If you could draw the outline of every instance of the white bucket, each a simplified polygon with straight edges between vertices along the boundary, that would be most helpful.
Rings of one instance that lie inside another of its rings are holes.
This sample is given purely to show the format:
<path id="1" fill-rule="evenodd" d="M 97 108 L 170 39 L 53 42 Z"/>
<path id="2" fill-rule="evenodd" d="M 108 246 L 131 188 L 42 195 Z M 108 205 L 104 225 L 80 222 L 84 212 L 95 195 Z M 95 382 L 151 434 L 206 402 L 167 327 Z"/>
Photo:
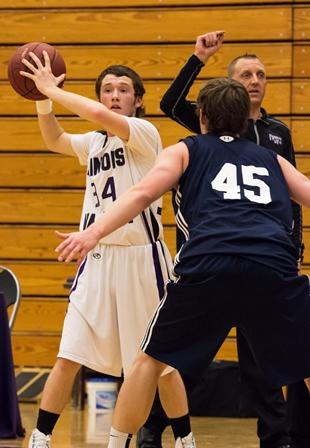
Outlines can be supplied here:
<path id="1" fill-rule="evenodd" d="M 90 411 L 101 412 L 105 412 L 113 410 L 114 408 L 117 396 L 117 392 L 118 382 L 111 378 L 91 378 L 86 381 L 86 388 L 88 400 L 88 408 Z"/>

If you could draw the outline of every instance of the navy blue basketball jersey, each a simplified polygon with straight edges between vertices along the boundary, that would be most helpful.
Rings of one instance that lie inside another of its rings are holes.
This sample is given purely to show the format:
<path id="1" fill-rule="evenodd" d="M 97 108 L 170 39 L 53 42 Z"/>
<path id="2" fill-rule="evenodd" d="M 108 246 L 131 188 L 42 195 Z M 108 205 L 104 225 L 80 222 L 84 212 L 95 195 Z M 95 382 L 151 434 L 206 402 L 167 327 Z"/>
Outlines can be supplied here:
<path id="1" fill-rule="evenodd" d="M 188 137 L 183 140 L 189 151 L 189 165 L 180 179 L 175 198 L 178 209 L 176 215 L 177 226 L 184 233 L 185 241 L 176 257 L 175 273 L 181 275 L 191 274 L 193 270 L 193 260 L 204 255 L 220 254 L 239 255 L 284 272 L 296 272 L 296 252 L 290 237 L 292 230 L 292 209 L 287 185 L 275 153 L 244 138 L 234 138 L 227 136 L 219 137 L 211 133 Z"/>

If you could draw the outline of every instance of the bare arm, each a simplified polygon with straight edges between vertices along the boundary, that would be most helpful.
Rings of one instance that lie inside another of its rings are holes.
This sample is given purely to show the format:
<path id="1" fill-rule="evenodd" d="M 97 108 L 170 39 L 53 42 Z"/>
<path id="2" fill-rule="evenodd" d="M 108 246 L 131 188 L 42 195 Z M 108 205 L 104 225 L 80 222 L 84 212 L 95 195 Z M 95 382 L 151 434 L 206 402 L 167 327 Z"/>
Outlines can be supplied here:
<path id="1" fill-rule="evenodd" d="M 41 133 L 44 141 L 48 149 L 52 151 L 71 156 L 76 156 L 76 155 L 71 145 L 71 141 L 70 134 L 66 133 L 63 129 L 59 124 L 53 113 L 47 114 L 38 114 L 38 120 L 40 128 Z"/>
<path id="2" fill-rule="evenodd" d="M 297 170 L 294 166 L 281 156 L 277 155 L 278 160 L 282 170 L 284 176 L 288 185 L 290 195 L 292 199 L 301 205 L 305 206 L 310 208 L 310 183 L 309 179 Z"/>
<path id="3" fill-rule="evenodd" d="M 69 262 L 77 256 L 79 264 L 89 251 L 98 243 L 100 239 L 108 235 L 131 220 L 167 191 L 177 184 L 179 179 L 185 170 L 188 164 L 188 150 L 186 145 L 182 142 L 165 149 L 158 157 L 155 165 L 151 171 L 137 184 L 121 195 L 105 213 L 99 217 L 97 221 L 85 230 L 81 232 L 77 232 L 69 234 L 58 233 L 64 240 L 55 250 L 60 254 L 57 260 Z"/>
<path id="4" fill-rule="evenodd" d="M 64 78 L 64 74 L 56 78 L 51 71 L 49 55 L 43 51 L 45 61 L 43 65 L 38 57 L 33 52 L 28 53 L 32 58 L 35 64 L 32 64 L 25 59 L 21 61 L 32 71 L 29 73 L 24 71 L 20 72 L 23 76 L 30 78 L 34 81 L 39 91 L 49 98 L 58 103 L 83 118 L 97 124 L 101 127 L 124 140 L 128 140 L 129 136 L 129 125 L 125 118 L 109 109 L 99 102 L 74 93 L 65 91 L 57 86 Z"/>

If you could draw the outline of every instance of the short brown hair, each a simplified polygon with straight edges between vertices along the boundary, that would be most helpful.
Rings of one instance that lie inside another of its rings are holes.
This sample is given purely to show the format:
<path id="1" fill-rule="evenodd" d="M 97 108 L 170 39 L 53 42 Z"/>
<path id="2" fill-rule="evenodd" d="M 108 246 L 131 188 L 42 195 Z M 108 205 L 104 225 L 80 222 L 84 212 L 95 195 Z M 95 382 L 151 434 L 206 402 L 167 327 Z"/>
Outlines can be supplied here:
<path id="1" fill-rule="evenodd" d="M 228 77 L 231 78 L 233 77 L 235 67 L 237 63 L 240 59 L 257 59 L 260 61 L 259 57 L 257 56 L 258 55 L 245 53 L 245 54 L 239 56 L 233 59 L 229 64 L 227 68 L 228 73 Z"/>
<path id="2" fill-rule="evenodd" d="M 145 92 L 145 89 L 141 77 L 134 70 L 127 66 L 121 65 L 111 65 L 102 71 L 96 80 L 95 86 L 95 90 L 97 98 L 100 99 L 100 91 L 103 78 L 107 75 L 110 74 L 117 76 L 117 77 L 126 76 L 132 80 L 133 85 L 136 99 L 138 97 L 142 99 Z M 145 110 L 143 105 L 138 107 L 136 111 L 136 117 L 140 117 L 145 115 Z"/>
<path id="3" fill-rule="evenodd" d="M 235 80 L 224 78 L 212 79 L 200 90 L 197 101 L 203 116 L 208 120 L 208 131 L 221 135 L 226 132 L 230 134 L 235 135 L 243 133 L 247 126 L 247 122 L 250 111 L 250 99 L 248 93 L 242 84 Z"/>

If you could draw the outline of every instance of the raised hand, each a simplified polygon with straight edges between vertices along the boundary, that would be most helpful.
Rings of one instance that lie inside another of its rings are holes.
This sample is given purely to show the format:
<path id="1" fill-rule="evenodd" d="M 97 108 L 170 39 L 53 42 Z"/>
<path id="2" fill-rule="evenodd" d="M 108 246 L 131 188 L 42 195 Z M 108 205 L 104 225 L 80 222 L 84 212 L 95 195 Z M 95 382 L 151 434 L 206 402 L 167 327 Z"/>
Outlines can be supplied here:
<path id="1" fill-rule="evenodd" d="M 33 64 L 27 59 L 23 57 L 22 62 L 31 72 L 21 71 L 20 72 L 21 75 L 33 80 L 38 90 L 45 95 L 49 97 L 48 92 L 51 88 L 57 87 L 65 78 L 65 73 L 57 77 L 53 75 L 52 71 L 49 57 L 48 53 L 44 49 L 43 53 L 44 59 L 44 65 L 41 61 L 33 52 L 29 52 L 29 55 L 33 61 Z"/>
<path id="2" fill-rule="evenodd" d="M 206 62 L 209 57 L 215 53 L 221 48 L 224 37 L 224 30 L 218 30 L 201 35 L 197 37 L 196 41 L 194 54 L 204 63 Z"/>

